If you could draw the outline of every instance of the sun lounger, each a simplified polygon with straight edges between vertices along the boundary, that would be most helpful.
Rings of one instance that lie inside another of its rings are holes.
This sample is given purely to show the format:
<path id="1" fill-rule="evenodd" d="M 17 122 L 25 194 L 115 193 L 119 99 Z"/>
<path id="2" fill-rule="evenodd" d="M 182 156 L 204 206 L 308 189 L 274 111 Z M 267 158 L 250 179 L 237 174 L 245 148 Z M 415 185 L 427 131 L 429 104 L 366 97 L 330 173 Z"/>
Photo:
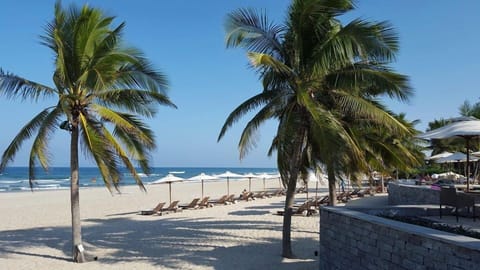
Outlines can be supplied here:
<path id="1" fill-rule="evenodd" d="M 304 193 L 306 189 L 304 188 L 306 187 L 300 187 L 296 189 L 295 193 Z"/>
<path id="2" fill-rule="evenodd" d="M 226 204 L 233 204 L 237 203 L 237 199 L 236 201 L 235 196 L 234 194 L 229 194 L 231 195 L 227 196 L 226 200 Z"/>
<path id="3" fill-rule="evenodd" d="M 285 195 L 285 190 L 281 189 L 279 189 L 275 191 L 272 193 L 268 195 L 272 196 L 281 196 Z"/>
<path id="4" fill-rule="evenodd" d="M 166 214 L 173 212 L 181 212 L 182 210 L 182 209 L 178 207 L 179 201 L 177 200 L 178 201 L 173 201 L 168 207 L 160 209 L 162 210 L 156 213 L 157 214 L 159 215 Z"/>
<path id="5" fill-rule="evenodd" d="M 239 197 L 239 200 L 246 200 L 244 201 L 254 200 L 255 198 L 253 192 L 242 192 Z"/>
<path id="6" fill-rule="evenodd" d="M 198 204 L 199 207 L 202 208 L 213 207 L 213 203 L 212 205 L 209 201 L 210 197 L 206 196 L 208 197 L 204 197 Z"/>
<path id="7" fill-rule="evenodd" d="M 314 206 L 311 201 L 306 201 L 301 205 L 297 207 L 292 207 L 292 215 L 299 215 L 306 216 L 310 216 L 319 212 L 314 208 Z M 278 216 L 279 215 L 283 215 L 284 213 L 284 211 L 277 211 Z"/>
<path id="8" fill-rule="evenodd" d="M 152 215 L 161 211 L 165 204 L 165 202 L 160 202 L 155 208 L 148 210 L 141 210 L 139 214 L 144 215 Z"/>
<path id="9" fill-rule="evenodd" d="M 358 193 L 362 190 L 360 188 L 356 188 L 350 193 L 350 197 L 358 197 Z"/>
<path id="10" fill-rule="evenodd" d="M 191 202 L 190 204 L 186 205 L 180 205 L 179 207 L 182 209 L 196 209 L 200 206 L 199 205 L 200 198 L 194 198 Z"/>
<path id="11" fill-rule="evenodd" d="M 259 191 L 261 192 L 257 192 L 254 196 L 255 198 L 259 198 L 263 199 L 268 197 L 268 196 L 265 191 Z"/>
<path id="12" fill-rule="evenodd" d="M 361 190 L 357 193 L 358 195 L 358 197 L 363 197 L 368 194 L 369 195 L 373 196 L 372 188 L 368 188 Z"/>
<path id="13" fill-rule="evenodd" d="M 229 196 L 227 195 L 223 195 L 220 199 L 212 201 L 210 201 L 210 203 L 217 204 L 227 204 L 227 200 Z"/>

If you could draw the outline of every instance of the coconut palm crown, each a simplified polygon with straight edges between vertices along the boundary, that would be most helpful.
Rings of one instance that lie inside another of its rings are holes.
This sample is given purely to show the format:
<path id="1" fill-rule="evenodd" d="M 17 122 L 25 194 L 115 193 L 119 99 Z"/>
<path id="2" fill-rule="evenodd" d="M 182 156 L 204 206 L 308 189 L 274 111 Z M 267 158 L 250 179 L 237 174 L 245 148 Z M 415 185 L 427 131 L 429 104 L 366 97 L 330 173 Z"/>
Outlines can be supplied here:
<path id="1" fill-rule="evenodd" d="M 397 35 L 387 22 L 372 22 L 356 19 L 344 25 L 338 18 L 354 8 L 353 0 L 330 1 L 326 0 L 294 0 L 289 7 L 285 24 L 277 24 L 270 22 L 265 14 L 251 9 L 240 9 L 229 14 L 226 23 L 226 47 L 240 47 L 245 49 L 252 68 L 258 72 L 263 86 L 262 91 L 239 105 L 227 118 L 219 134 L 219 141 L 228 129 L 248 112 L 256 112 L 241 134 L 239 145 L 241 159 L 255 145 L 256 133 L 261 124 L 270 119 L 278 119 L 278 126 L 269 154 L 277 151 L 277 165 L 287 190 L 284 219 L 283 256 L 291 258 L 290 233 L 291 212 L 296 184 L 299 175 L 309 167 L 313 169 L 326 168 L 329 181 L 330 203 L 335 205 L 335 179 L 346 167 L 351 171 L 364 171 L 369 167 L 352 123 L 361 122 L 363 126 L 371 126 L 390 133 L 407 134 L 412 132 L 386 110 L 379 98 L 386 97 L 407 101 L 412 94 L 407 77 L 395 72 L 387 65 L 394 60 L 399 47 Z"/>

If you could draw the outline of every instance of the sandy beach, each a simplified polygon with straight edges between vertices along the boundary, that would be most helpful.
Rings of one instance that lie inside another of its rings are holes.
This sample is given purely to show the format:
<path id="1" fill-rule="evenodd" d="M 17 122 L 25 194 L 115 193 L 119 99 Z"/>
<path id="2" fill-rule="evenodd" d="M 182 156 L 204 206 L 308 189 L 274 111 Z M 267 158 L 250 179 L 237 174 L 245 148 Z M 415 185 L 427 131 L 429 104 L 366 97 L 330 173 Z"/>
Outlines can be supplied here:
<path id="1" fill-rule="evenodd" d="M 284 207 L 284 197 L 276 197 L 196 210 L 188 210 L 161 216 L 146 216 L 138 215 L 139 210 L 153 208 L 159 201 L 169 201 L 168 185 L 147 185 L 148 193 L 143 193 L 136 186 L 123 187 L 120 194 L 110 194 L 106 188 L 90 188 L 81 190 L 80 201 L 83 240 L 87 251 L 87 258 L 99 257 L 97 261 L 92 261 L 82 264 L 71 263 L 71 226 L 69 190 L 5 193 L 0 193 L 0 269 L 318 269 L 318 258 L 313 253 L 318 250 L 319 216 L 308 217 L 294 216 L 292 220 L 292 241 L 294 253 L 299 259 L 285 259 L 281 257 L 282 216 L 272 214 Z M 172 200 L 179 200 L 184 204 L 201 195 L 201 183 L 172 183 Z M 205 182 L 205 195 L 215 199 L 227 192 L 226 182 Z M 230 193 L 237 194 L 248 187 L 248 180 L 230 181 Z M 264 184 L 260 181 L 252 181 L 252 190 L 262 190 Z M 267 181 L 267 189 L 274 190 L 279 187 L 278 181 Z M 305 199 L 305 194 L 300 194 L 296 197 L 299 202 Z"/>

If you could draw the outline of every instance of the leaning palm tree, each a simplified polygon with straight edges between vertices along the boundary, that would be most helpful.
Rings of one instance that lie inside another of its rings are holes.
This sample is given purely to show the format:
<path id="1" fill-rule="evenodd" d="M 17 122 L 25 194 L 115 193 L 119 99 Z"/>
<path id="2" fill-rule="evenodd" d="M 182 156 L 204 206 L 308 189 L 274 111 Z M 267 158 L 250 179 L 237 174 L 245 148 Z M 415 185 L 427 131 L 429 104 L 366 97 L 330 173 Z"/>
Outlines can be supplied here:
<path id="1" fill-rule="evenodd" d="M 288 10 L 288 15 L 285 24 L 271 24 L 265 14 L 249 9 L 240 9 L 229 14 L 226 25 L 226 47 L 241 47 L 246 49 L 252 67 L 257 70 L 262 80 L 263 90 L 240 105 L 228 116 L 219 136 L 219 141 L 231 126 L 250 111 L 257 111 L 243 131 L 239 143 L 240 159 L 255 145 L 255 134 L 261 124 L 270 119 L 275 119 L 279 122 L 269 155 L 276 149 L 278 167 L 284 184 L 287 188 L 283 226 L 282 256 L 292 257 L 290 228 L 294 193 L 298 177 L 307 167 L 326 168 L 329 181 L 330 202 L 335 205 L 335 179 L 348 166 L 357 170 L 368 166 L 363 153 L 349 124 L 358 120 L 375 127 L 398 133 L 409 133 L 408 129 L 387 112 L 377 99 L 383 95 L 407 101 L 411 93 L 406 77 L 391 70 L 388 65 L 394 58 L 398 48 L 397 36 L 386 22 L 373 23 L 357 19 L 343 26 L 337 17 L 353 9 L 352 0 L 329 1 L 325 0 L 294 0 Z"/>
<path id="2" fill-rule="evenodd" d="M 0 93 L 10 98 L 37 99 L 41 97 L 56 98 L 55 104 L 43 110 L 22 128 L 3 154 L 0 166 L 0 170 L 5 168 L 13 159 L 24 142 L 33 136 L 33 144 L 30 151 L 29 166 L 29 177 L 31 187 L 35 177 L 35 167 L 39 164 L 46 170 L 50 165 L 48 143 L 53 132 L 59 128 L 70 132 L 71 203 L 73 246 L 73 259 L 76 263 L 85 261 L 81 233 L 79 202 L 79 173 L 78 146 L 82 146 L 85 153 L 95 161 L 108 189 L 117 188 L 121 177 L 120 167 L 126 167 L 132 174 L 138 185 L 145 190 L 136 168 L 140 167 L 144 172 L 149 173 L 149 153 L 156 147 L 153 133 L 140 117 L 154 117 L 157 104 L 175 107 L 165 94 L 167 84 L 166 77 L 152 68 L 149 62 L 140 51 L 132 47 L 126 47 L 122 42 L 122 34 L 125 24 L 113 25 L 114 17 L 104 16 L 100 10 L 85 6 L 80 9 L 72 5 L 69 9 L 63 9 L 58 1 L 55 6 L 55 16 L 53 21 L 46 26 L 46 33 L 42 37 L 42 44 L 53 50 L 54 58 L 53 87 L 31 81 L 7 72 L 0 71 Z"/>

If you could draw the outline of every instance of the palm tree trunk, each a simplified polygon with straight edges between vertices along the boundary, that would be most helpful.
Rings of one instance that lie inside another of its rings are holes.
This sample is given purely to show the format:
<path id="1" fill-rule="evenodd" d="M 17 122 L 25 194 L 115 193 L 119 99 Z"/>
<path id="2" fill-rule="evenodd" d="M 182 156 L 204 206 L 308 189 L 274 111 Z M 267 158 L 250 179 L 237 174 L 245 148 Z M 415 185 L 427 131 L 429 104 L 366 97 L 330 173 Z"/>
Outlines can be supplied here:
<path id="1" fill-rule="evenodd" d="M 328 164 L 327 167 L 328 182 L 329 192 L 329 201 L 328 205 L 332 206 L 336 206 L 337 204 L 336 189 L 335 171 L 334 173 L 333 165 L 332 164 Z"/>
<path id="2" fill-rule="evenodd" d="M 296 184 L 298 173 L 295 172 L 290 174 L 290 178 L 288 182 L 286 194 L 286 198 L 284 211 L 282 239 L 282 256 L 288 258 L 293 258 L 294 256 L 292 251 L 291 242 L 291 221 L 293 210 L 294 199 Z"/>
<path id="3" fill-rule="evenodd" d="M 84 249 L 82 244 L 81 227 L 80 217 L 79 194 L 79 172 L 78 149 L 78 138 L 79 134 L 78 127 L 74 125 L 71 132 L 71 196 L 71 203 L 72 225 L 73 252 L 73 261 L 76 262 L 81 263 L 85 261 L 84 253 Z"/>
<path id="4" fill-rule="evenodd" d="M 299 132 L 300 135 L 296 138 L 297 142 L 292 154 L 291 162 L 289 168 L 289 175 L 290 179 L 288 179 L 286 197 L 284 212 L 283 224 L 282 241 L 282 256 L 286 258 L 294 258 L 291 245 L 291 220 L 293 212 L 293 208 L 296 185 L 301 164 L 302 158 L 302 153 L 304 136 L 305 130 L 301 131 L 303 132 Z"/>

